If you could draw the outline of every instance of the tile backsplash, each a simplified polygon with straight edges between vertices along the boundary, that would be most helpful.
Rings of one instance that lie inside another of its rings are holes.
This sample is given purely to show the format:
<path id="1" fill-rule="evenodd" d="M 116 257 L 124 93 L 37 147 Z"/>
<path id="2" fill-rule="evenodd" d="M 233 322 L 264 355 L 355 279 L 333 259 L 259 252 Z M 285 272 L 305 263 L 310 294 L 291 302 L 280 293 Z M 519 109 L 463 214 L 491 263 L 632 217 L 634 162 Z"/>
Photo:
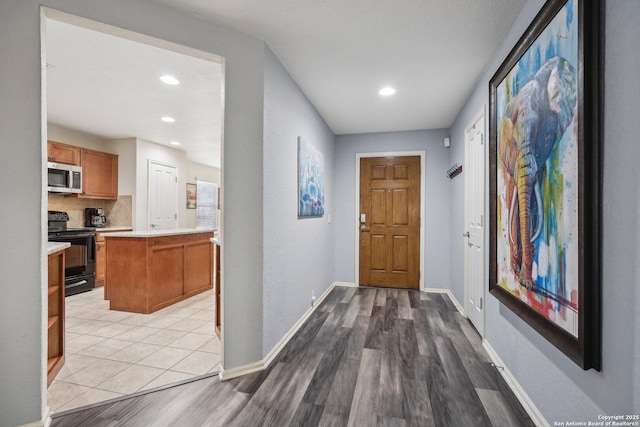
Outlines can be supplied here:
<path id="1" fill-rule="evenodd" d="M 83 227 L 85 223 L 85 208 L 103 208 L 107 219 L 106 226 L 132 226 L 132 195 L 122 195 L 116 200 L 83 199 L 64 196 L 50 193 L 48 196 L 48 210 L 63 211 L 68 212 L 70 219 L 67 226 L 74 228 L 79 227 Z"/>

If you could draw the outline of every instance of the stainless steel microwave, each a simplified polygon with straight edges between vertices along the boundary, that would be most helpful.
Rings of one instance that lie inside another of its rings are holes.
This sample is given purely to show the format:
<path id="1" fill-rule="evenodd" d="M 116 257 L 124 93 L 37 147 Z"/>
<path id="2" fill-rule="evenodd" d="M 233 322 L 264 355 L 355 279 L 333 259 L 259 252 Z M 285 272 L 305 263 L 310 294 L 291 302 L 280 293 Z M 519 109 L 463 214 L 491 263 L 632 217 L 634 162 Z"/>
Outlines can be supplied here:
<path id="1" fill-rule="evenodd" d="M 48 192 L 65 193 L 82 193 L 82 168 L 83 167 L 59 163 L 48 162 Z"/>

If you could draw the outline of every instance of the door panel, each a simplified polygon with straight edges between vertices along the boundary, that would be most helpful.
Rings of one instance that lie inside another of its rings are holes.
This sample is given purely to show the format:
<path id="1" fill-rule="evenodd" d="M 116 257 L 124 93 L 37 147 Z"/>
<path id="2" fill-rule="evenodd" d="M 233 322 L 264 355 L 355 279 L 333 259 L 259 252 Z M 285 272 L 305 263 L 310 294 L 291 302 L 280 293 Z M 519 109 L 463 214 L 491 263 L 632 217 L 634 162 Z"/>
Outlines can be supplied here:
<path id="1" fill-rule="evenodd" d="M 384 225 L 386 221 L 386 191 L 383 189 L 379 189 L 377 190 L 372 190 L 371 197 L 371 203 L 372 207 L 371 212 L 371 220 L 372 224 L 379 225 Z"/>
<path id="2" fill-rule="evenodd" d="M 182 246 L 174 247 L 154 249 L 149 261 L 157 268 L 151 268 L 151 281 L 155 290 L 149 293 L 152 306 L 180 297 L 183 293 L 183 287 L 184 255 Z"/>
<path id="3" fill-rule="evenodd" d="M 405 157 L 362 158 L 360 165 L 360 213 L 365 215 L 365 222 L 360 225 L 360 285 L 419 289 L 420 246 L 420 156 Z"/>
<path id="4" fill-rule="evenodd" d="M 207 241 L 200 243 L 186 245 L 184 249 L 185 275 L 184 294 L 194 293 L 210 287 L 213 282 L 212 276 L 213 272 L 212 263 L 212 245 Z"/>
<path id="5" fill-rule="evenodd" d="M 177 171 L 176 167 L 156 163 L 152 161 L 149 164 L 149 224 L 151 229 L 159 230 L 176 228 L 177 224 Z"/>
<path id="6" fill-rule="evenodd" d="M 386 241 L 385 243 L 386 236 L 382 235 L 371 235 L 371 270 L 382 271 L 386 271 Z"/>
<path id="7" fill-rule="evenodd" d="M 392 207 L 392 224 L 396 226 L 402 225 L 407 227 L 408 223 L 408 191 L 405 189 L 396 189 L 391 193 L 393 194 Z"/>
<path id="8" fill-rule="evenodd" d="M 394 258 L 393 269 L 394 272 L 408 272 L 408 257 L 409 251 L 408 244 L 408 240 L 406 236 L 394 236 L 394 240 L 393 255 Z"/>
<path id="9" fill-rule="evenodd" d="M 484 337 L 484 288 L 485 278 L 484 247 L 484 231 L 485 163 L 484 122 L 484 116 L 482 113 L 466 131 L 465 136 L 465 164 L 469 166 L 466 170 L 465 189 L 465 234 L 466 238 L 465 253 L 465 289 L 466 299 L 465 308 L 469 319 L 474 325 L 480 334 Z"/>

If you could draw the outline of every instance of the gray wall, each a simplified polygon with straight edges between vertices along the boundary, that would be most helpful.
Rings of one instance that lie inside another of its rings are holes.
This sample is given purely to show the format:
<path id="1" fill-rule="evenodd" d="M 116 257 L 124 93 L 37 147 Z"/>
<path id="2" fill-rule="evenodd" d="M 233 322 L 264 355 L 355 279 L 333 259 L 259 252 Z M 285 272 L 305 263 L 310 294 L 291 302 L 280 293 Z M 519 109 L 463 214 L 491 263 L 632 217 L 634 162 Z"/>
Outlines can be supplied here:
<path id="1" fill-rule="evenodd" d="M 639 173 L 636 163 L 640 155 L 640 145 L 636 142 L 640 131 L 636 102 L 640 97 L 638 79 L 640 64 L 637 48 L 640 32 L 637 22 L 640 18 L 640 3 L 635 0 L 608 0 L 606 9 L 605 104 L 603 232 L 603 364 L 601 372 L 582 370 L 493 297 L 486 297 L 486 338 L 549 422 L 572 420 L 597 420 L 598 414 L 638 414 L 640 410 L 640 315 L 639 311 L 640 301 L 640 268 L 638 248 L 640 225 L 637 214 L 640 206 Z M 530 0 L 480 80 L 476 89 L 452 126 L 452 163 L 464 160 L 464 129 L 483 105 L 488 105 L 488 80 L 543 4 L 543 0 Z M 463 294 L 463 242 L 456 238 L 463 232 L 463 217 L 457 213 L 462 212 L 464 204 L 464 185 L 454 180 L 451 187 L 451 263 L 451 289 L 459 299 Z"/>
<path id="2" fill-rule="evenodd" d="M 336 186 L 335 199 L 335 240 L 334 249 L 335 281 L 355 283 L 355 221 L 358 216 L 355 189 L 355 177 L 356 153 L 426 150 L 426 187 L 422 193 L 426 203 L 425 253 L 423 254 L 425 267 L 425 286 L 432 288 L 449 288 L 449 282 L 449 205 L 449 180 L 446 176 L 446 172 L 449 167 L 449 149 L 443 147 L 443 138 L 448 135 L 448 130 L 425 130 L 417 131 L 346 135 L 336 136 L 335 177 Z"/>
<path id="3" fill-rule="evenodd" d="M 41 119 L 40 4 L 109 24 L 216 54 L 226 58 L 226 97 L 223 186 L 224 190 L 224 263 L 225 307 L 243 308 L 224 310 L 225 335 L 224 356 L 225 369 L 262 359 L 262 223 L 255 215 L 263 210 L 262 187 L 263 163 L 262 150 L 263 128 L 263 70 L 264 42 L 189 15 L 179 13 L 156 3 L 133 0 L 114 0 L 107 2 L 99 0 L 9 0 L 0 2 L 0 100 L 0 136 L 5 164 L 0 170 L 0 181 L 13 184 L 19 176 L 20 185 L 3 185 L 2 198 L 11 202 L 2 204 L 0 227 L 2 242 L 0 249 L 0 285 L 3 296 L 0 300 L 0 416 L 1 425 L 16 425 L 42 420 L 45 385 L 43 371 L 44 323 L 42 318 L 44 297 L 46 224 L 44 220 L 46 201 L 43 185 L 45 151 Z"/>
<path id="4" fill-rule="evenodd" d="M 335 136 L 269 48 L 265 50 L 264 139 L 264 204 L 263 227 L 264 231 L 263 276 L 263 304 L 264 330 L 263 355 L 267 355 L 284 335 L 311 306 L 311 293 L 320 296 L 332 283 L 333 225 L 327 222 L 333 211 L 333 167 Z M 325 216 L 321 218 L 298 219 L 297 156 L 297 136 L 302 137 L 324 155 L 325 181 Z"/>

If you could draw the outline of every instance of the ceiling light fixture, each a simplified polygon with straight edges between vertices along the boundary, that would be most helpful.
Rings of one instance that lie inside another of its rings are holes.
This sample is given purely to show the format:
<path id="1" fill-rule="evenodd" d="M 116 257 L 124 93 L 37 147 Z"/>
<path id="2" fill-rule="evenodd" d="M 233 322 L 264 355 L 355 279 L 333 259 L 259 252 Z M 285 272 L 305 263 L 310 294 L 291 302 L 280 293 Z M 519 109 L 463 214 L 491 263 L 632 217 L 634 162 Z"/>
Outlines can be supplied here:
<path id="1" fill-rule="evenodd" d="M 396 91 L 394 88 L 390 87 L 385 87 L 381 89 L 380 88 L 379 94 L 382 96 L 388 96 L 392 95 L 396 93 Z"/>
<path id="2" fill-rule="evenodd" d="M 180 81 L 176 78 L 174 76 L 168 75 L 164 75 L 160 77 L 160 80 L 166 84 L 171 85 L 176 85 L 180 84 Z"/>
<path id="3" fill-rule="evenodd" d="M 171 141 L 170 144 L 176 146 L 182 145 L 181 144 L 181 143 L 177 141 Z"/>
<path id="4" fill-rule="evenodd" d="M 176 121 L 173 117 L 165 116 L 161 118 L 161 120 L 168 123 L 172 123 Z"/>

